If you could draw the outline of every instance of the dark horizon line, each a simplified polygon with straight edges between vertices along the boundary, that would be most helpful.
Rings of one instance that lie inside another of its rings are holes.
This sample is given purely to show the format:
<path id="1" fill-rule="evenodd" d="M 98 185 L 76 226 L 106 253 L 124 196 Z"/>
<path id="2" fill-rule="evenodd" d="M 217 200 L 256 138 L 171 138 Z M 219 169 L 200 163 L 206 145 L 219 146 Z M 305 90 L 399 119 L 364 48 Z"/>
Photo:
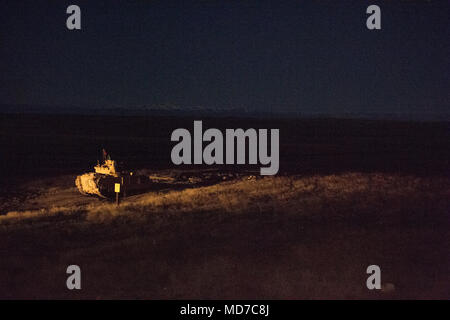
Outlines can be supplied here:
<path id="1" fill-rule="evenodd" d="M 262 111 L 255 109 L 241 107 L 229 108 L 221 108 L 198 106 L 184 106 L 167 104 L 153 105 L 144 105 L 132 107 L 122 107 L 118 106 L 110 107 L 86 107 L 66 105 L 52 105 L 38 104 L 34 105 L 28 104 L 0 104 L 0 114 L 57 115 L 128 116 L 132 117 L 137 116 L 200 116 L 223 117 L 253 117 L 260 118 L 273 117 L 280 118 L 317 119 L 331 118 L 346 119 L 375 120 L 423 121 L 429 121 L 450 122 L 450 113 L 416 112 L 392 112 L 388 113 L 384 112 L 323 112 L 307 112 L 287 110 L 267 111 Z"/>

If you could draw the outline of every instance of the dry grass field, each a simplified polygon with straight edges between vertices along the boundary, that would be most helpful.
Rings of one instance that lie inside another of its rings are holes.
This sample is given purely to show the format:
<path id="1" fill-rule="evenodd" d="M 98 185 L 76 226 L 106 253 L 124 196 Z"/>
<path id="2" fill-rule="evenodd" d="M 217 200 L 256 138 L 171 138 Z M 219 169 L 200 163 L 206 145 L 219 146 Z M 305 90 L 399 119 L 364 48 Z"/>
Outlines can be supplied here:
<path id="1" fill-rule="evenodd" d="M 281 299 L 357 298 L 368 299 L 450 298 L 450 232 L 450 164 L 450 132 L 448 123 L 321 119 L 238 119 L 216 118 L 204 119 L 204 127 L 227 128 L 280 128 L 280 170 L 278 176 L 261 178 L 257 173 L 259 168 L 242 166 L 202 167 L 174 167 L 170 160 L 170 135 L 174 128 L 191 128 L 194 118 L 0 115 L 0 298 L 13 299 L 38 298 L 89 299 L 120 298 L 160 299 L 266 298 Z M 116 159 L 150 174 L 218 177 L 196 185 L 161 184 L 146 192 L 125 197 L 118 208 L 112 201 L 81 195 L 73 185 L 76 175 L 91 171 L 100 151 L 105 145 Z M 381 266 L 383 290 L 370 292 L 366 287 L 366 267 L 373 264 Z M 80 265 L 82 272 L 82 290 L 69 291 L 66 287 L 66 267 L 72 264 Z"/>
<path id="2" fill-rule="evenodd" d="M 115 204 L 98 200 L 24 211 L 12 211 L 0 217 L 0 251 L 3 258 L 0 262 L 0 297 L 5 298 L 138 298 L 144 299 L 181 298 L 273 298 L 277 299 L 328 298 L 449 298 L 449 236 L 450 180 L 446 178 L 430 178 L 408 175 L 347 173 L 335 175 L 291 176 L 262 178 L 246 177 L 205 187 L 142 194 L 125 200 L 118 208 Z M 373 293 L 365 287 L 366 269 L 369 264 L 379 264 L 382 270 L 382 282 L 391 289 Z M 78 264 L 82 267 L 83 287 L 78 293 L 65 289 L 65 268 L 70 264 Z M 55 187 L 40 196 L 44 198 L 61 192 Z"/>

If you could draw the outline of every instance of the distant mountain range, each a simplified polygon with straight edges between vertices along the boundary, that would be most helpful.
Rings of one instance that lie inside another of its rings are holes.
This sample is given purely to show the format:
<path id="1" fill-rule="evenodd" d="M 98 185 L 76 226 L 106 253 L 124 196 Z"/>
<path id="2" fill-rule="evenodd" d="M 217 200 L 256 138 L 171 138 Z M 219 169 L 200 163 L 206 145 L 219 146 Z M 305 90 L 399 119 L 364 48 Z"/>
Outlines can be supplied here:
<path id="1" fill-rule="evenodd" d="M 55 114 L 59 115 L 64 114 L 84 115 L 139 116 L 198 116 L 221 117 L 260 117 L 264 118 L 269 117 L 283 118 L 287 117 L 304 118 L 340 118 L 359 119 L 421 121 L 450 121 L 450 113 L 421 113 L 417 112 L 405 113 L 376 113 L 372 112 L 362 113 L 343 112 L 341 113 L 309 113 L 278 110 L 274 112 L 262 111 L 254 109 L 242 108 L 211 108 L 200 106 L 155 105 L 149 106 L 139 106 L 125 107 L 117 106 L 113 107 L 83 106 L 84 107 L 67 105 L 61 106 L 52 105 L 4 104 L 0 104 L 0 113 L 7 114 Z"/>

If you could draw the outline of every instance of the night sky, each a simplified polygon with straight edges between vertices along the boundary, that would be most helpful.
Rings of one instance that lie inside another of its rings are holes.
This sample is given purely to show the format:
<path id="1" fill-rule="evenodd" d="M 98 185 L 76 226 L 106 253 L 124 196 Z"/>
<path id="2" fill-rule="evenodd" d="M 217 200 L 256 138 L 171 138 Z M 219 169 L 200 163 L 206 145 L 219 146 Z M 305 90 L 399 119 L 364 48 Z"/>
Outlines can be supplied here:
<path id="1" fill-rule="evenodd" d="M 72 105 L 95 108 L 150 106 L 155 105 L 201 106 L 225 110 L 233 108 L 271 112 L 326 113 L 423 113 L 444 114 L 450 111 L 450 62 L 450 1 L 300 1 L 287 3 L 258 1 L 205 1 L 178 3 L 167 1 L 2 1 L 0 5 L 0 104 Z M 69 31 L 66 27 L 66 8 L 71 4 L 78 4 L 82 12 L 82 31 Z M 371 3 L 381 6 L 382 31 L 366 29 L 366 9 Z"/>

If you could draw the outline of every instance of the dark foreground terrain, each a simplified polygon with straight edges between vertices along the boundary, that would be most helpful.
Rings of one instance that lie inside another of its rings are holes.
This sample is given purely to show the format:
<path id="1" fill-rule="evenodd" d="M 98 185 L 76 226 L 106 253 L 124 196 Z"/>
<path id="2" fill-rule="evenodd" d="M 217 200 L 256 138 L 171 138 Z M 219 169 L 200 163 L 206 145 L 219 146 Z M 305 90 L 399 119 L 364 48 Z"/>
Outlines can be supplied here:
<path id="1" fill-rule="evenodd" d="M 0 177 L 0 298 L 141 298 L 145 299 L 180 298 L 272 298 L 276 299 L 331 298 L 397 299 L 402 298 L 450 298 L 450 179 L 449 175 L 450 135 L 448 123 L 416 123 L 381 121 L 320 119 L 303 120 L 203 119 L 204 127 L 229 128 L 280 128 L 280 173 L 275 177 L 260 177 L 255 173 L 258 167 L 172 167 L 170 160 L 170 133 L 179 126 L 192 130 L 193 119 L 171 118 L 3 115 L 0 119 L 1 172 Z M 101 147 L 108 147 L 114 158 L 134 168 L 144 169 L 153 174 L 166 175 L 176 170 L 196 177 L 210 175 L 229 178 L 193 186 L 166 186 L 125 198 L 119 208 L 109 201 L 80 195 L 73 184 L 76 175 L 90 170 L 97 161 Z M 82 272 L 82 288 L 79 292 L 66 289 L 66 267 L 72 264 L 80 265 Z M 383 287 L 378 292 L 366 289 L 366 267 L 372 264 L 380 265 Z"/>

